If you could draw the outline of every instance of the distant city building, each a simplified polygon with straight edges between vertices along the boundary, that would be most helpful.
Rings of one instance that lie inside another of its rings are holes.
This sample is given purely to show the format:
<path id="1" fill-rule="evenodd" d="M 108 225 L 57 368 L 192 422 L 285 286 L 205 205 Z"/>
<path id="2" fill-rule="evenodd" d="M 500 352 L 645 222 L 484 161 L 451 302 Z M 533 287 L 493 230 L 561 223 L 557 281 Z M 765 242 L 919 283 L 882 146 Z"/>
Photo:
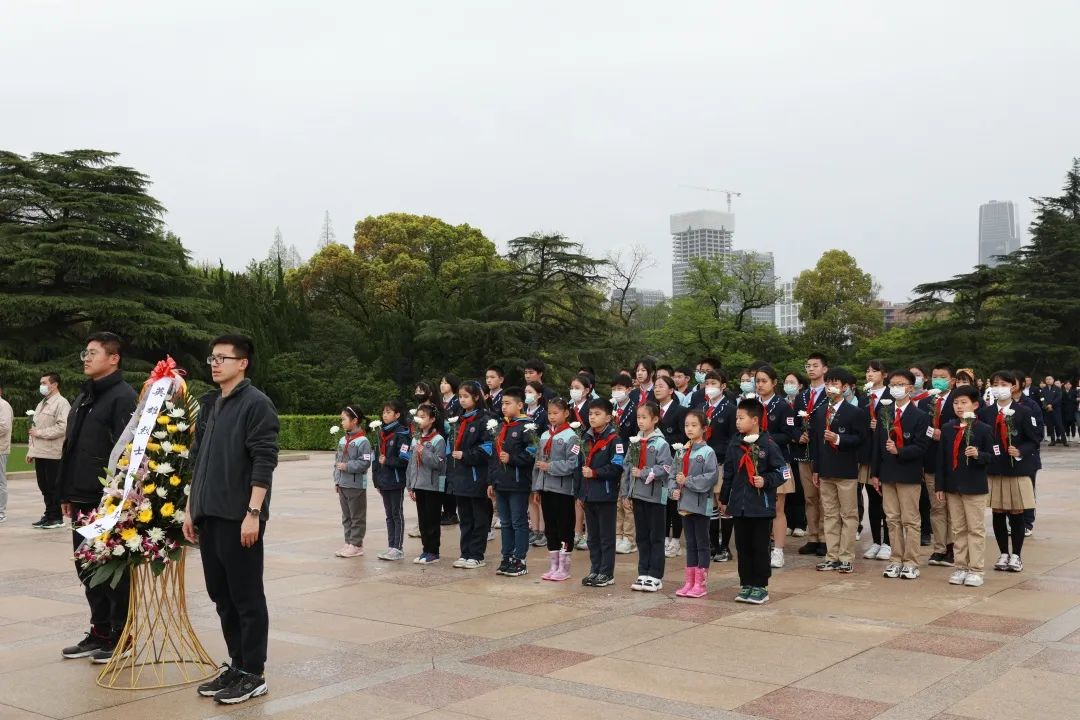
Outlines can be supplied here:
<path id="1" fill-rule="evenodd" d="M 996 256 L 1007 255 L 1019 249 L 1020 245 L 1018 226 L 1016 220 L 1014 203 L 1010 201 L 991 201 L 979 207 L 978 264 L 994 267 L 1000 263 Z"/>
<path id="2" fill-rule="evenodd" d="M 667 297 L 663 291 L 651 289 L 640 289 L 632 286 L 627 292 L 627 303 L 632 306 L 636 306 L 640 308 L 647 308 L 659 305 L 666 301 Z M 622 290 L 617 288 L 613 288 L 610 297 L 613 304 L 619 303 L 622 297 Z"/>
<path id="3" fill-rule="evenodd" d="M 883 325 L 883 329 L 887 331 L 893 327 L 904 326 L 909 324 L 915 320 L 915 316 L 907 312 L 908 303 L 896 303 L 880 300 L 874 300 L 874 306 L 882 313 Z"/>
<path id="4" fill-rule="evenodd" d="M 790 334 L 801 333 L 804 329 L 804 324 L 800 318 L 801 302 L 794 301 L 793 292 L 798 278 L 794 278 L 790 281 L 777 282 L 777 289 L 783 295 L 774 307 L 774 323 L 781 333 Z"/>
<path id="5" fill-rule="evenodd" d="M 691 260 L 695 258 L 709 259 L 722 258 L 729 261 L 732 251 L 732 241 L 735 223 L 733 214 L 724 212 L 708 210 L 692 211 L 670 215 L 670 230 L 672 237 L 672 285 L 674 298 L 685 295 L 690 291 L 687 279 Z"/>
<path id="6" fill-rule="evenodd" d="M 728 261 L 735 263 L 748 259 L 763 264 L 765 268 L 764 284 L 770 287 L 774 287 L 776 282 L 774 257 L 772 252 L 761 252 L 749 250 L 732 250 Z M 750 319 L 755 323 L 764 324 L 775 324 L 775 305 L 770 305 L 765 307 L 752 309 L 749 314 Z M 737 309 L 725 303 L 724 308 L 730 312 Z"/>

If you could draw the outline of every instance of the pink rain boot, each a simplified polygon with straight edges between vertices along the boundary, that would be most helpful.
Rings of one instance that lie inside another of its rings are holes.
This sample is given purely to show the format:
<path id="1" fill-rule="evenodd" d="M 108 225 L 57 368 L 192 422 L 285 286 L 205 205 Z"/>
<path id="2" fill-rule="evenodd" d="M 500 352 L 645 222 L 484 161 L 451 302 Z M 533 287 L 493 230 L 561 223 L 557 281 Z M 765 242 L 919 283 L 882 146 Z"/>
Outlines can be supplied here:
<path id="1" fill-rule="evenodd" d="M 571 575 L 570 569 L 572 553 L 564 551 L 557 552 L 558 558 L 558 566 L 556 570 L 548 579 L 552 581 L 564 581 L 570 579 Z"/>
<path id="2" fill-rule="evenodd" d="M 549 551 L 549 556 L 550 566 L 548 572 L 545 573 L 540 577 L 544 580 L 552 580 L 552 576 L 556 573 L 560 566 L 559 551 Z"/>
<path id="3" fill-rule="evenodd" d="M 676 590 L 675 594 L 679 597 L 688 597 L 690 593 L 696 584 L 697 572 L 698 569 L 694 567 L 687 567 L 685 570 L 685 578 L 683 586 Z"/>
<path id="4" fill-rule="evenodd" d="M 694 586 L 690 591 L 686 593 L 686 597 L 699 598 L 706 596 L 707 590 L 708 568 L 696 568 L 696 582 Z"/>

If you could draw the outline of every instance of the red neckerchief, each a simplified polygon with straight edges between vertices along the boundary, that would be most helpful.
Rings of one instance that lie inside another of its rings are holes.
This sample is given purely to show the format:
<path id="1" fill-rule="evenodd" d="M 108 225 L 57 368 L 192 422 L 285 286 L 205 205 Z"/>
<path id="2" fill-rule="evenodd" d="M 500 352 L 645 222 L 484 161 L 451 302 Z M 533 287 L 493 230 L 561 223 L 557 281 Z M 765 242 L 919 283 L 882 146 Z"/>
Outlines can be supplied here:
<path id="1" fill-rule="evenodd" d="M 347 448 L 352 441 L 364 435 L 363 430 L 350 434 L 346 433 L 345 440 L 345 447 Z"/>
<path id="2" fill-rule="evenodd" d="M 512 427 L 520 424 L 520 420 L 515 419 L 514 421 L 504 422 L 503 427 L 501 428 L 495 444 L 495 454 L 498 455 L 503 451 L 503 445 L 505 441 L 505 437 L 508 430 Z"/>
<path id="3" fill-rule="evenodd" d="M 999 406 L 995 425 L 1003 448 L 1007 451 L 1009 446 L 1009 437 L 1007 421 L 1001 407 Z"/>
<path id="4" fill-rule="evenodd" d="M 743 442 L 740 447 L 743 453 L 739 462 L 738 471 L 746 470 L 748 482 L 753 486 L 753 478 L 756 473 L 756 469 L 752 455 L 752 451 L 750 445 Z"/>
<path id="5" fill-rule="evenodd" d="M 621 425 L 621 421 L 622 417 L 623 409 L 619 407 L 616 407 L 615 410 L 616 425 Z"/>
<path id="6" fill-rule="evenodd" d="M 923 391 L 919 395 L 912 397 L 912 402 L 918 402 L 930 396 L 928 391 Z"/>
<path id="7" fill-rule="evenodd" d="M 393 429 L 388 432 L 384 430 L 380 430 L 379 448 L 380 452 L 379 453 L 381 457 L 386 455 L 386 446 L 389 440 L 396 433 Z"/>
<path id="8" fill-rule="evenodd" d="M 637 466 L 639 469 L 643 469 L 646 465 L 649 438 L 642 438 L 641 443 L 640 454 Z"/>
<path id="9" fill-rule="evenodd" d="M 570 427 L 568 423 L 564 423 L 558 426 L 550 426 L 550 430 L 549 437 L 544 446 L 544 454 L 550 458 L 554 437 Z"/>
<path id="10" fill-rule="evenodd" d="M 583 418 L 580 412 L 580 408 L 576 405 L 571 407 L 578 422 L 584 424 L 587 418 Z M 585 402 L 582 402 L 580 407 L 584 407 Z"/>
<path id="11" fill-rule="evenodd" d="M 466 429 L 469 424 L 479 417 L 479 412 L 475 412 L 471 417 L 462 417 L 459 422 L 454 447 L 455 451 L 460 450 L 461 445 L 464 435 Z"/>
<path id="12" fill-rule="evenodd" d="M 431 440 L 439 433 L 435 430 L 433 425 L 432 431 L 427 435 L 422 434 L 420 440 L 421 444 L 432 441 Z"/>
<path id="13" fill-rule="evenodd" d="M 594 438 L 592 445 L 587 455 L 585 466 L 591 468 L 593 468 L 591 464 L 594 457 L 597 453 L 619 437 L 618 432 L 612 432 L 612 433 L 603 438 L 599 439 Z"/>
<path id="14" fill-rule="evenodd" d="M 936 399 L 935 404 L 934 427 L 936 429 L 940 429 L 941 425 L 941 415 L 944 398 L 939 395 Z"/>
<path id="15" fill-rule="evenodd" d="M 688 446 L 685 448 L 682 463 L 682 473 L 684 477 L 689 476 L 690 461 L 693 449 L 693 443 L 688 443 Z"/>
<path id="16" fill-rule="evenodd" d="M 963 441 L 964 435 L 964 427 L 962 423 L 958 423 L 953 445 L 953 463 L 952 467 L 955 471 L 958 466 L 960 447 Z M 971 424 L 974 425 L 974 420 Z"/>
<path id="17" fill-rule="evenodd" d="M 659 407 L 659 419 L 662 420 L 667 409 L 671 407 L 673 400 L 669 400 L 669 401 L 666 407 Z"/>
<path id="18" fill-rule="evenodd" d="M 826 430 L 831 430 L 832 420 L 836 412 L 836 410 L 832 404 L 827 406 L 825 425 Z M 838 441 L 834 442 L 830 442 L 829 444 L 834 450 L 838 450 Z M 844 402 L 842 399 L 840 403 Z"/>
<path id="19" fill-rule="evenodd" d="M 903 448 L 904 445 L 902 427 L 902 420 L 903 410 L 899 407 L 897 407 L 895 420 L 892 429 L 894 437 L 894 441 L 898 450 Z"/>

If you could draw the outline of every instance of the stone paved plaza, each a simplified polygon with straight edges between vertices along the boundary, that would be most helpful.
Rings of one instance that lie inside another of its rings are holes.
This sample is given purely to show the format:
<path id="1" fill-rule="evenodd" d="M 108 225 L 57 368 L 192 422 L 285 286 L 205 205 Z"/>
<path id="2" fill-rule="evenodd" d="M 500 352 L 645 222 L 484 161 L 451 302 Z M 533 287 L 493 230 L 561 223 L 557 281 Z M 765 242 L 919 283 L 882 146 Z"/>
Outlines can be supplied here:
<path id="1" fill-rule="evenodd" d="M 1077 486 L 1080 450 L 1044 449 L 1046 469 L 1039 477 L 1039 520 L 1024 552 L 1025 570 L 1020 575 L 989 571 L 984 588 L 949 587 L 946 568 L 926 568 L 917 582 L 881 578 L 883 563 L 859 560 L 852 576 L 816 572 L 810 561 L 789 552 L 788 567 L 774 573 L 769 605 L 756 608 L 732 603 L 737 583 L 734 564 L 714 565 L 707 600 L 674 599 L 682 558 L 674 561 L 665 593 L 649 595 L 630 592 L 637 555 L 619 556 L 616 587 L 598 589 L 542 582 L 547 553 L 534 548 L 530 576 L 497 578 L 491 566 L 479 571 L 453 570 L 456 527 L 444 533 L 445 561 L 430 568 L 376 560 L 386 538 L 380 502 L 371 490 L 367 557 L 345 560 L 332 555 L 341 544 L 338 505 L 329 481 L 330 455 L 282 464 L 277 474 L 268 536 L 266 581 L 271 617 L 267 696 L 229 710 L 197 697 L 191 687 L 162 691 L 108 691 L 95 686 L 96 666 L 60 659 L 59 648 L 80 638 L 89 617 L 71 565 L 69 533 L 30 529 L 40 510 L 34 481 L 12 480 L 8 522 L 0 528 L 0 720 L 40 718 L 151 718 L 159 720 L 215 717 L 332 718 L 451 720 L 522 718 L 529 720 L 662 720 L 666 718 L 915 719 L 1080 717 L 1080 491 Z M 205 596 L 196 552 L 187 566 L 193 621 L 211 654 L 224 658 L 216 617 Z M 418 540 L 408 539 L 407 558 L 418 555 Z M 585 565 L 580 553 L 573 568 L 579 580 Z M 991 537 L 986 550 L 991 563 L 998 553 Z"/>

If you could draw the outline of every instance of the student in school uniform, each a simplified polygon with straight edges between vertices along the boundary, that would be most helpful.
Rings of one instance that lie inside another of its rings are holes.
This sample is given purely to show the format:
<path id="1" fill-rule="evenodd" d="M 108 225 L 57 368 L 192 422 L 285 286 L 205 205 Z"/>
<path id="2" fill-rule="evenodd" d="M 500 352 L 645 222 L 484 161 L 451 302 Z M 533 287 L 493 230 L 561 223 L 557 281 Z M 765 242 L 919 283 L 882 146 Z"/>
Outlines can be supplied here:
<path id="1" fill-rule="evenodd" d="M 613 407 L 613 423 L 624 446 L 628 446 L 629 440 L 638 434 L 636 410 L 637 406 L 632 389 L 632 381 L 628 375 L 619 375 L 611 380 L 611 400 Z M 616 520 L 616 554 L 629 554 L 636 551 L 635 517 L 628 503 L 619 503 Z"/>
<path id="2" fill-rule="evenodd" d="M 706 377 L 709 372 L 719 370 L 720 364 L 718 360 L 714 358 L 707 357 L 699 360 L 696 366 L 694 377 L 696 383 L 691 393 L 689 408 L 698 408 L 704 405 L 706 399 L 704 390 Z"/>
<path id="3" fill-rule="evenodd" d="M 536 381 L 526 384 L 524 390 L 525 414 L 529 417 L 529 421 L 538 428 L 538 432 L 542 432 L 548 427 L 547 408 L 547 402 L 543 396 L 543 384 Z M 537 547 L 545 546 L 549 544 L 546 534 L 546 520 L 543 512 L 539 493 L 532 493 L 530 497 L 529 512 L 530 538 L 530 544 Z"/>
<path id="4" fill-rule="evenodd" d="M 1029 411 L 1034 420 L 1039 443 L 1034 453 L 1034 466 L 1031 474 L 1032 490 L 1036 492 L 1038 471 L 1042 469 L 1041 453 L 1042 443 L 1046 437 L 1046 417 L 1042 403 L 1040 390 L 1036 388 L 1029 394 L 1022 391 L 1020 378 L 1024 378 L 1028 389 L 1031 390 L 1031 378 L 1025 376 L 1022 370 L 1012 370 L 1014 378 L 1013 400 L 1024 405 Z M 1034 507 L 1024 510 L 1023 520 L 1025 526 L 1024 537 L 1030 536 L 1033 531 L 1036 511 Z M 1013 520 L 1013 515 L 1007 515 L 1009 522 Z"/>
<path id="5" fill-rule="evenodd" d="M 736 404 L 730 400 L 724 392 L 727 386 L 727 377 L 720 371 L 713 370 L 706 374 L 704 384 L 704 404 L 697 409 L 702 411 L 706 419 L 705 440 L 718 458 L 726 456 L 728 446 L 736 431 L 735 424 Z M 718 504 L 712 508 L 713 516 L 710 522 L 710 543 L 714 562 L 730 562 L 730 541 L 734 526 L 732 519 L 723 515 Z"/>
<path id="6" fill-rule="evenodd" d="M 591 395 L 594 382 L 590 375 L 580 374 L 572 378 L 569 390 L 571 421 L 580 423 L 581 427 L 589 427 L 589 408 L 592 401 Z"/>
<path id="7" fill-rule="evenodd" d="M 492 504 L 487 494 L 489 465 L 493 450 L 493 443 L 486 426 L 490 417 L 485 409 L 483 394 L 478 382 L 468 381 L 461 386 L 458 396 L 462 413 L 458 417 L 449 419 L 450 431 L 448 436 L 447 493 L 456 497 L 460 524 L 460 556 L 452 565 L 459 569 L 477 569 L 486 565 L 485 556 L 488 535 L 491 526 Z"/>
<path id="8" fill-rule="evenodd" d="M 939 500 L 936 493 L 936 470 L 938 459 L 938 448 L 943 428 L 956 418 L 952 405 L 951 397 L 955 387 L 955 369 L 950 363 L 939 363 L 933 367 L 927 397 L 917 405 L 930 416 L 930 444 L 924 459 L 924 477 L 930 501 L 930 516 L 932 532 L 932 552 L 928 560 L 928 565 L 954 566 L 953 540 L 948 517 L 948 507 L 943 499 Z"/>
<path id="9" fill-rule="evenodd" d="M 537 429 L 524 412 L 524 393 L 518 388 L 509 388 L 502 392 L 502 421 L 495 430 L 492 455 L 489 466 L 490 483 L 487 492 L 489 498 L 497 503 L 502 524 L 502 561 L 496 571 L 497 575 L 516 577 L 528 574 L 526 561 L 529 545 L 528 504 L 532 486 L 535 451 L 533 441 Z"/>
<path id="10" fill-rule="evenodd" d="M 569 406 L 563 398 L 555 398 L 548 402 L 547 416 L 552 423 L 540 437 L 539 450 L 534 468 L 533 491 L 539 497 L 543 512 L 550 565 L 549 571 L 540 577 L 549 581 L 563 581 L 571 578 L 571 559 L 575 544 L 575 495 L 580 482 L 579 471 L 581 460 L 579 435 L 569 426 Z"/>
<path id="11" fill-rule="evenodd" d="M 828 360 L 824 354 L 814 352 L 808 356 L 804 366 L 809 386 L 797 396 L 794 407 L 797 424 L 801 424 L 802 430 L 792 454 L 798 462 L 799 481 L 803 491 L 806 519 L 806 543 L 797 551 L 801 555 L 815 555 L 825 557 L 827 549 L 822 530 L 820 492 L 811 480 L 813 475 L 809 451 L 810 435 L 808 430 L 818 416 L 823 416 L 828 404 L 824 389 L 824 378 L 828 368 Z"/>
<path id="12" fill-rule="evenodd" d="M 940 439 L 937 444 L 937 461 L 935 465 L 935 498 L 946 502 L 949 508 L 948 517 L 954 542 L 954 561 L 956 569 L 949 578 L 949 584 L 979 587 L 984 583 L 983 573 L 985 561 L 985 512 L 989 492 L 987 468 L 992 457 L 993 437 L 991 426 L 976 420 L 981 398 L 976 387 L 968 385 L 955 387 L 950 394 L 950 401 L 953 407 L 953 419 L 942 427 Z"/>
<path id="13" fill-rule="evenodd" d="M 677 444 L 685 444 L 687 439 L 685 433 L 685 418 L 688 411 L 684 406 L 670 403 L 660 407 L 660 414 L 658 426 L 669 446 Z M 683 531 L 682 517 L 678 512 L 678 503 L 669 494 L 667 503 L 665 533 L 665 558 L 673 558 L 679 556 L 682 552 L 681 540 Z M 654 385 L 654 394 L 657 390 L 657 385 L 664 386 L 663 380 Z M 662 386 L 659 390 L 662 396 L 664 390 Z"/>
<path id="14" fill-rule="evenodd" d="M 929 417 L 912 402 L 915 378 L 910 371 L 892 371 L 888 378 L 890 396 L 883 409 L 879 408 L 872 460 L 871 481 L 875 489 L 881 492 L 893 548 L 893 558 L 882 574 L 889 578 L 917 579 L 920 575 L 919 566 L 920 531 L 919 495 L 926 490 L 923 481 L 923 459 L 929 445 Z"/>
<path id="15" fill-rule="evenodd" d="M 801 434 L 802 419 L 795 415 L 795 403 L 797 398 L 809 384 L 806 378 L 800 373 L 789 373 L 784 376 L 783 394 L 792 414 L 795 429 L 788 446 L 788 454 L 794 482 L 794 491 L 785 498 L 785 512 L 789 534 L 793 537 L 804 537 L 806 525 L 805 500 L 798 472 L 799 468 L 798 455 L 803 451 L 797 443 Z"/>
<path id="16" fill-rule="evenodd" d="M 857 502 L 860 448 L 867 442 L 868 425 L 864 411 L 849 402 L 856 381 L 854 375 L 844 368 L 832 368 L 825 374 L 826 406 L 824 413 L 816 415 L 811 427 L 812 482 L 819 492 L 823 512 L 822 522 L 827 551 L 825 559 L 816 566 L 817 570 L 852 573 L 856 530 L 858 522 Z"/>
<path id="17" fill-rule="evenodd" d="M 888 397 L 888 391 L 884 383 L 888 369 L 881 360 L 870 360 L 865 373 L 866 383 L 866 393 L 860 396 L 860 406 L 865 410 L 867 423 L 866 442 L 859 448 L 859 492 L 866 492 L 867 519 L 871 533 L 872 545 L 863 553 L 863 558 L 885 561 L 890 560 L 892 554 L 881 494 L 869 484 L 871 458 L 873 447 L 872 439 L 876 430 L 878 413 L 881 400 Z"/>
<path id="18" fill-rule="evenodd" d="M 691 370 L 687 367 L 683 366 L 676 367 L 671 375 L 675 383 L 675 396 L 680 405 L 686 408 L 690 407 L 692 393 L 692 389 L 690 384 L 693 375 Z"/>
<path id="19" fill-rule="evenodd" d="M 1038 424 L 1028 407 L 1015 399 L 1014 393 L 1019 386 L 1018 378 L 1008 371 L 998 371 L 990 376 L 990 386 L 996 404 L 980 409 L 978 418 L 992 428 L 993 438 L 992 454 L 988 470 L 988 477 L 994 534 L 1001 554 L 994 566 L 995 570 L 1018 572 L 1023 570 L 1022 551 L 1025 536 L 1022 518 L 1024 510 L 1034 508 L 1035 498 L 1031 477 L 1036 468 L 1036 452 L 1041 441 Z M 1006 515 L 1012 521 L 1007 526 Z M 1011 553 L 1009 547 L 1010 535 L 1012 542 Z"/>
<path id="20" fill-rule="evenodd" d="M 758 399 L 763 407 L 761 429 L 767 432 L 780 449 L 789 465 L 791 461 L 789 446 L 797 433 L 794 413 L 789 403 L 776 392 L 779 388 L 779 377 L 775 369 L 767 364 L 763 364 L 755 370 L 755 383 Z M 794 474 L 776 489 L 776 502 L 773 526 L 773 549 L 770 556 L 770 565 L 774 568 L 782 568 L 785 562 L 784 551 L 787 533 L 786 501 L 788 496 L 796 491 Z"/>
<path id="21" fill-rule="evenodd" d="M 385 403 L 382 410 L 382 424 L 378 431 L 378 447 L 373 468 L 373 483 L 382 498 L 386 515 L 388 547 L 378 558 L 387 561 L 398 561 L 404 558 L 403 545 L 405 529 L 404 524 L 403 504 L 406 482 L 406 471 L 411 438 L 409 428 L 400 420 L 404 412 L 404 405 L 396 399 Z"/>
<path id="22" fill-rule="evenodd" d="M 545 384 L 544 376 L 547 370 L 546 363 L 538 358 L 534 358 L 526 361 L 523 367 L 523 375 L 526 383 L 539 382 L 543 388 L 542 396 L 546 402 L 558 396 L 555 390 Z"/>
<path id="23" fill-rule="evenodd" d="M 766 415 L 760 401 L 746 398 L 739 403 L 736 420 L 738 433 L 728 448 L 723 467 L 723 479 L 719 499 L 727 514 L 734 517 L 740 586 L 736 601 L 760 605 L 769 601 L 768 584 L 771 573 L 769 550 L 769 541 L 775 512 L 775 489 L 792 478 L 791 470 L 782 452 L 767 432 L 761 429 L 761 419 Z"/>
<path id="24" fill-rule="evenodd" d="M 333 478 L 342 512 L 342 522 L 346 543 L 334 554 L 338 557 L 350 558 L 364 555 L 363 543 L 366 530 L 367 491 L 367 474 L 373 459 L 373 451 L 362 426 L 362 417 L 357 403 L 344 408 L 341 413 L 340 420 L 344 435 L 339 441 L 336 453 Z"/>
<path id="25" fill-rule="evenodd" d="M 636 409 L 638 434 L 628 440 L 628 453 L 624 467 L 621 489 L 622 504 L 629 506 L 635 517 L 636 541 L 639 555 L 637 580 L 630 586 L 633 591 L 656 592 L 662 589 L 665 566 L 665 526 L 667 501 L 671 490 L 671 476 L 672 460 L 671 449 L 657 425 L 659 421 L 659 409 L 655 402 L 647 402 Z M 630 463 L 630 453 L 636 454 L 636 460 Z"/>
<path id="26" fill-rule="evenodd" d="M 705 441 L 706 419 L 701 410 L 692 410 L 687 414 L 684 426 L 687 437 L 687 443 L 676 456 L 672 472 L 675 473 L 673 495 L 678 502 L 679 511 L 683 518 L 687 544 L 685 580 L 683 586 L 676 591 L 676 597 L 703 598 L 707 593 L 707 584 L 710 561 L 709 523 L 712 515 L 719 483 L 719 468 L 716 453 Z"/>
<path id="27" fill-rule="evenodd" d="M 502 399 L 503 385 L 505 381 L 505 370 L 499 365 L 490 365 L 485 372 L 485 383 L 487 390 L 487 406 L 497 411 L 502 407 Z"/>
<path id="28" fill-rule="evenodd" d="M 660 376 L 654 384 L 654 394 L 659 411 L 658 426 L 668 444 L 685 443 L 686 439 L 684 425 L 687 409 L 678 401 L 674 383 L 668 379 Z"/>
<path id="29" fill-rule="evenodd" d="M 463 411 L 459 398 L 460 378 L 453 374 L 446 374 L 440 379 L 439 388 L 439 398 L 444 418 L 460 416 Z M 459 519 L 457 508 L 457 498 L 453 494 L 445 493 L 442 499 L 442 505 L 441 524 L 447 526 L 457 524 Z"/>
<path id="30" fill-rule="evenodd" d="M 588 412 L 589 429 L 584 435 L 582 449 L 583 461 L 578 496 L 583 502 L 588 532 L 587 540 L 590 557 L 590 572 L 581 582 L 586 587 L 604 587 L 614 583 L 616 510 L 625 448 L 612 424 L 612 409 L 610 401 L 601 399 L 592 403 Z"/>
<path id="31" fill-rule="evenodd" d="M 440 561 L 441 543 L 441 528 L 440 517 L 442 496 L 445 491 L 446 442 L 438 426 L 439 411 L 435 405 L 426 402 L 417 409 L 414 420 L 418 430 L 418 437 L 414 438 L 409 455 L 409 462 L 406 472 L 406 486 L 410 499 L 416 504 L 422 552 L 412 561 L 416 564 L 431 564 Z"/>
<path id="32" fill-rule="evenodd" d="M 630 395 L 636 406 L 655 399 L 653 393 L 653 385 L 656 375 L 656 363 L 654 358 L 648 357 L 642 357 L 634 364 L 634 374 L 635 386 Z"/>

